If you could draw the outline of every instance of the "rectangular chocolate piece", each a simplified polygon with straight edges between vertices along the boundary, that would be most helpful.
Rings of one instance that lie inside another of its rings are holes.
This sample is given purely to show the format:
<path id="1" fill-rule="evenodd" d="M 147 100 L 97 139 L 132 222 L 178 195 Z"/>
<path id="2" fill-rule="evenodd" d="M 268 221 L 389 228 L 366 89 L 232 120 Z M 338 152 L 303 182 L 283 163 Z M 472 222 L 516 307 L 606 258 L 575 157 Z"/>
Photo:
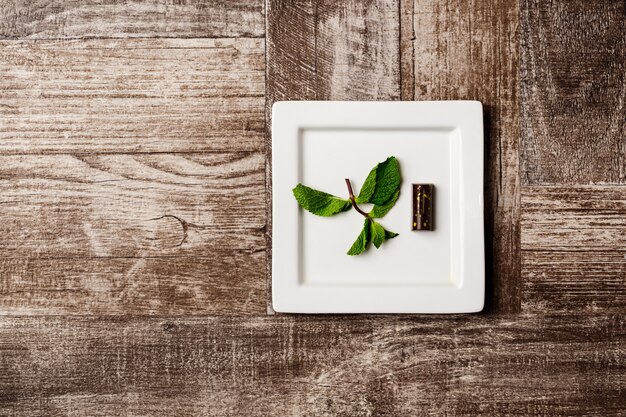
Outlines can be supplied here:
<path id="1" fill-rule="evenodd" d="M 434 184 L 413 184 L 413 217 L 412 230 L 433 230 L 433 200 Z"/>

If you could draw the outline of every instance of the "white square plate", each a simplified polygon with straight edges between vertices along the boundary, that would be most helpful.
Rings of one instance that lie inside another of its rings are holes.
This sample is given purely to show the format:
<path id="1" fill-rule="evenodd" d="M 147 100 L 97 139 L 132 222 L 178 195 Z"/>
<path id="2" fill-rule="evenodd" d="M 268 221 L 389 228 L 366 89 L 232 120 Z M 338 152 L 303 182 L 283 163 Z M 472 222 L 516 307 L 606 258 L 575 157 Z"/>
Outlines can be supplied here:
<path id="1" fill-rule="evenodd" d="M 401 102 L 292 102 L 274 103 L 272 120 L 273 238 L 272 282 L 273 306 L 277 312 L 304 313 L 468 313 L 482 310 L 484 303 L 483 159 L 483 119 L 481 102 L 475 101 Z M 389 156 L 395 156 L 400 164 L 402 179 L 400 199 L 380 223 L 388 230 L 400 233 L 394 240 L 385 241 L 379 250 L 371 246 L 360 256 L 347 256 L 346 252 L 358 236 L 363 225 L 363 217 L 353 210 L 330 217 L 315 216 L 299 207 L 291 191 L 299 183 L 344 198 L 349 198 L 344 178 L 351 179 L 356 195 L 371 169 Z M 435 185 L 434 210 L 435 231 L 412 231 L 412 183 L 430 183 Z"/>

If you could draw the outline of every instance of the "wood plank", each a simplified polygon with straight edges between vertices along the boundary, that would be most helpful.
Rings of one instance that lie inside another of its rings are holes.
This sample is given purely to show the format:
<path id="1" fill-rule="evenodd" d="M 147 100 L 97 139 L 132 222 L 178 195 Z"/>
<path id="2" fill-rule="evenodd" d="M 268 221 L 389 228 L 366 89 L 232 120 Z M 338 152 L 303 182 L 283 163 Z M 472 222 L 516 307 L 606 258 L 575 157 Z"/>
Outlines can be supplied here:
<path id="1" fill-rule="evenodd" d="M 179 256 L 168 258 L 122 258 L 0 259 L 0 314 L 5 315 L 141 315 L 166 314 L 170 315 L 215 314 L 259 315 L 265 313 L 265 253 L 242 250 L 221 250 L 215 249 L 198 256 Z"/>
<path id="2" fill-rule="evenodd" d="M 214 250 L 232 250 L 255 251 L 264 249 L 263 235 L 265 222 L 263 154 L 258 152 L 233 152 L 205 154 L 151 154 L 129 155 L 122 154 L 81 156 L 63 155 L 18 155 L 0 156 L 0 204 L 3 220 L 0 224 L 0 258 L 135 257 L 158 257 L 184 254 L 202 256 Z"/>
<path id="3" fill-rule="evenodd" d="M 523 311 L 551 311 L 602 312 L 620 314 L 626 311 L 626 250 L 618 251 L 524 251 L 522 260 L 523 282 Z"/>
<path id="4" fill-rule="evenodd" d="M 377 0 L 339 2 L 332 0 L 307 0 L 291 4 L 277 1 L 269 1 L 267 7 L 267 81 L 268 111 L 274 101 L 287 100 L 392 100 L 400 98 L 399 41 L 399 11 L 398 0 L 385 1 Z"/>
<path id="5" fill-rule="evenodd" d="M 524 187 L 522 199 L 523 212 L 522 221 L 523 234 L 521 247 L 525 250 L 543 250 L 547 251 L 566 250 L 593 251 L 619 251 L 626 250 L 626 186 L 571 186 L 569 187 Z"/>
<path id="6" fill-rule="evenodd" d="M 494 312 L 519 312 L 521 307 L 519 228 L 519 182 L 518 139 L 519 135 L 518 60 L 518 2 L 509 0 L 481 0 L 470 2 L 459 0 L 404 0 L 402 6 L 403 23 L 402 38 L 403 98 L 419 100 L 478 100 L 483 103 L 485 114 L 485 203 L 487 270 L 487 310 Z"/>
<path id="7" fill-rule="evenodd" d="M 626 5 L 623 1 L 605 0 L 583 0 L 548 2 L 537 0 L 521 0 L 521 46 L 522 166 L 522 179 L 525 184 L 557 184 L 626 183 L 626 40 Z"/>
<path id="8" fill-rule="evenodd" d="M 268 312 L 273 313 L 271 305 L 271 216 L 272 198 L 271 177 L 271 107 L 275 101 L 294 100 L 396 100 L 400 98 L 399 16 L 399 0 L 376 0 L 356 1 L 310 0 L 293 2 L 267 1 L 267 11 L 266 138 L 266 184 L 268 229 L 267 234 L 268 259 L 267 266 Z"/>
<path id="9" fill-rule="evenodd" d="M 3 315 L 178 314 L 262 314 L 265 310 L 265 267 L 263 154 L 259 152 L 227 152 L 206 154 L 72 155 L 0 155 L 0 201 L 3 217 L 0 229 L 0 312 Z"/>
<path id="10" fill-rule="evenodd" d="M 35 1 L 21 0 L 11 1 L 0 1 L 0 38 L 60 39 L 93 37 L 116 38 L 139 37 L 176 37 L 180 38 L 201 37 L 264 37 L 264 7 L 263 0 L 221 0 L 216 1 L 196 0 L 181 2 L 174 2 L 163 0 L 132 1 L 116 0 L 39 0 Z"/>
<path id="11" fill-rule="evenodd" d="M 27 153 L 174 152 L 239 150 L 262 150 L 264 130 L 264 39 L 126 39 L 121 40 L 29 41 L 0 41 L 0 92 L 0 153 Z"/>
<path id="12" fill-rule="evenodd" d="M 95 415 L 188 415 L 209 414 L 214 416 L 311 415 L 366 415 L 389 416 L 441 415 L 468 416 L 483 415 L 596 416 L 619 415 L 626 406 L 623 392 L 626 387 L 626 317 L 622 315 L 522 315 L 511 317 L 474 316 L 429 318 L 355 317 L 339 320 L 328 318 L 283 317 L 263 318 L 47 318 L 3 318 L 0 322 L 0 410 L 7 414 L 31 414 L 62 415 L 91 412 Z"/>
<path id="13" fill-rule="evenodd" d="M 522 194 L 523 304 L 525 311 L 552 311 L 563 310 L 623 313 L 626 309 L 626 187 L 622 186 L 523 187 Z"/>

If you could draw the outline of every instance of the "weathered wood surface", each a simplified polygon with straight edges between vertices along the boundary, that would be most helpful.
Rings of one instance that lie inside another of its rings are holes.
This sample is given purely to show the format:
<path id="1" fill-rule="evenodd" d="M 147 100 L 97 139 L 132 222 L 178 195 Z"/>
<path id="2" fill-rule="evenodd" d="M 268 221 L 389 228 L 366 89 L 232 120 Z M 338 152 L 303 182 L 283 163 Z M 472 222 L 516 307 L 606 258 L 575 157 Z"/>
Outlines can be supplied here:
<path id="1" fill-rule="evenodd" d="M 264 156 L 257 151 L 203 154 L 23 155 L 0 155 L 0 205 L 2 212 L 0 229 L 0 314 L 181 314 L 212 313 L 259 314 L 264 306 L 265 231 Z"/>
<path id="2" fill-rule="evenodd" d="M 626 310 L 626 250 L 622 249 L 607 251 L 588 251 L 584 249 L 557 251 L 536 251 L 530 250 L 522 252 L 523 290 L 523 310 L 539 312 L 571 311 L 580 314 L 584 312 L 611 312 L 622 315 Z"/>
<path id="3" fill-rule="evenodd" d="M 138 37 L 178 37 L 182 38 L 199 37 L 262 37 L 264 33 L 264 25 L 263 0 L 196 0 L 181 2 L 162 0 L 132 1 L 122 0 L 36 0 L 0 0 L 0 38 L 19 38 L 46 39 L 98 37 L 115 38 Z"/>
<path id="4" fill-rule="evenodd" d="M 201 256 L 214 249 L 228 249 L 250 251 L 262 249 L 264 228 L 263 157 L 261 153 L 234 153 L 213 154 L 165 154 L 70 156 L 66 155 L 0 156 L 0 198 L 4 220 L 0 224 L 0 257 L 36 257 L 55 258 L 78 257 L 122 257 L 167 256 L 190 254 Z"/>
<path id="5" fill-rule="evenodd" d="M 472 2 L 461 0 L 404 0 L 402 7 L 402 95 L 404 99 L 427 100 L 478 100 L 483 103 L 485 115 L 485 209 L 488 279 L 487 309 L 494 312 L 509 313 L 520 311 L 521 292 L 519 243 L 520 235 L 519 221 L 520 213 L 518 144 L 519 132 L 518 21 L 519 13 L 517 0 L 483 0 Z"/>
<path id="6" fill-rule="evenodd" d="M 623 415 L 626 405 L 625 187 L 525 187 L 520 206 L 517 151 L 519 134 L 518 0 L 482 0 L 468 3 L 458 0 L 268 1 L 266 69 L 263 39 L 198 39 L 264 35 L 260 2 L 120 2 L 0 1 L 0 37 L 11 38 L 0 45 L 0 415 L 309 415 L 313 416 L 516 415 Z M 487 243 L 493 240 L 491 312 L 519 314 L 421 317 L 359 316 L 344 317 L 257 316 L 265 314 L 265 230 L 271 198 L 271 146 L 263 124 L 274 101 L 292 99 L 393 100 L 398 99 L 478 99 L 486 105 Z M 522 0 L 522 59 L 524 180 L 528 182 L 624 182 L 623 118 L 624 67 L 623 3 L 598 0 L 544 3 Z M 523 210 L 523 282 L 519 277 L 519 207 Z"/>
<path id="7" fill-rule="evenodd" d="M 626 309 L 626 186 L 599 186 L 571 187 L 522 187 L 523 306 L 525 311 L 556 311 L 560 310 L 625 313 Z"/>
<path id="8" fill-rule="evenodd" d="M 14 152 L 77 153 L 112 152 L 177 152 L 231 150 L 263 150 L 264 129 L 264 39 L 126 39 L 120 40 L 29 41 L 0 41 L 0 48 L 0 135 L 0 153 Z"/>
<path id="9" fill-rule="evenodd" d="M 266 118 L 267 122 L 266 145 L 267 242 L 268 252 L 267 270 L 268 312 L 272 313 L 271 300 L 271 206 L 272 202 L 271 175 L 271 107 L 275 101 L 290 100 L 396 100 L 400 98 L 399 6 L 399 0 L 375 0 L 338 2 L 331 0 L 311 0 L 291 2 L 269 0 L 267 8 Z"/>
<path id="10" fill-rule="evenodd" d="M 626 408 L 626 366 L 625 359 L 626 319 L 623 315 L 566 315 L 475 316 L 431 318 L 354 317 L 345 319 L 292 317 L 246 318 L 139 318 L 135 319 L 41 318 L 3 319 L 0 323 L 0 412 L 5 414 L 180 415 L 249 416 L 275 415 L 346 416 L 484 415 L 599 416 L 620 415 Z"/>
<path id="11" fill-rule="evenodd" d="M 522 244 L 524 249 L 533 250 L 579 250 L 583 251 L 626 250 L 626 186 L 579 186 L 577 187 L 524 187 L 522 203 L 523 208 L 523 235 Z"/>
<path id="12" fill-rule="evenodd" d="M 241 315 L 260 315 L 265 313 L 265 251 L 253 252 L 245 250 L 212 249 L 199 256 L 191 256 L 124 258 L 55 258 L 0 259 L 0 315 L 148 315 L 232 314 Z"/>
<path id="13" fill-rule="evenodd" d="M 333 0 L 311 0 L 294 2 L 272 1 L 267 2 L 267 96 L 268 110 L 273 102 L 283 100 L 392 100 L 400 98 L 399 41 L 399 9 L 398 0 L 375 0 L 338 2 Z"/>
<path id="14" fill-rule="evenodd" d="M 521 35 L 522 149 L 522 181 L 527 184 L 557 184 L 626 183 L 626 58 L 626 5 L 623 1 L 605 0 L 544 1 L 540 0 L 521 0 Z"/>

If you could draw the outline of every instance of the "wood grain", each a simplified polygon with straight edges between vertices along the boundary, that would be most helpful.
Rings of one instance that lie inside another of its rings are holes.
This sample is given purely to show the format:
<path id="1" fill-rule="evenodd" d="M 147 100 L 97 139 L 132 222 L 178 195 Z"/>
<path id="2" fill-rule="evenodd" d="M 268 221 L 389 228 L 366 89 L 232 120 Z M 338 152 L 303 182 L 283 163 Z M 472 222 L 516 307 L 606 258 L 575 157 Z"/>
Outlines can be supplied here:
<path id="1" fill-rule="evenodd" d="M 228 152 L 205 154 L 13 155 L 0 155 L 0 203 L 3 218 L 0 228 L 0 314 L 7 314 L 225 314 L 258 314 L 264 311 L 265 221 L 263 154 L 258 152 Z"/>
<path id="2" fill-rule="evenodd" d="M 267 56 L 263 39 L 215 39 L 263 36 L 263 4 L 257 1 L 116 1 L 0 0 L 0 38 L 0 89 L 0 415 L 412 416 L 416 415 L 485 416 L 618 416 L 626 411 L 626 222 L 625 187 L 524 187 L 520 206 L 518 139 L 522 123 L 524 182 L 624 182 L 624 37 L 623 4 L 606 0 L 541 2 L 521 0 L 522 44 L 518 44 L 520 10 L 517 0 L 370 0 L 268 1 Z M 486 105 L 486 202 L 488 265 L 494 265 L 490 312 L 516 314 L 414 317 L 382 316 L 309 317 L 284 315 L 267 317 L 263 276 L 271 235 L 271 173 L 270 108 L 274 101 L 299 99 L 392 100 L 401 99 L 478 99 Z M 522 53 L 522 103 L 519 99 L 518 53 Z M 519 278 L 520 244 L 523 251 L 523 282 Z M 520 243 L 520 207 L 524 208 Z"/>
<path id="3" fill-rule="evenodd" d="M 244 250 L 212 249 L 199 256 L 183 256 L 151 258 L 56 258 L 0 259 L 0 314 L 4 316 L 11 315 L 29 316 L 42 315 L 146 315 L 160 314 L 177 315 L 214 314 L 259 315 L 265 313 L 265 253 L 261 250 L 257 252 Z"/>
<path id="4" fill-rule="evenodd" d="M 295 317 L 249 318 L 133 318 L 101 319 L 95 318 L 3 319 L 0 323 L 0 411 L 6 414 L 180 415 L 245 416 L 281 415 L 350 416 L 478 415 L 601 416 L 620 415 L 626 407 L 625 396 L 626 318 L 622 315 L 546 315 L 491 316 L 474 316 L 421 319 L 381 317 L 336 319 Z"/>
<path id="5" fill-rule="evenodd" d="M 574 311 L 578 314 L 585 312 L 601 312 L 621 314 L 626 310 L 626 250 L 600 251 L 523 251 L 523 311 Z"/>
<path id="6" fill-rule="evenodd" d="M 522 202 L 523 210 L 522 224 L 523 228 L 522 248 L 530 250 L 576 250 L 597 251 L 626 250 L 626 187 L 620 186 L 579 186 L 577 187 L 524 187 Z"/>
<path id="7" fill-rule="evenodd" d="M 623 1 L 605 0 L 544 1 L 538 0 L 521 0 L 521 35 L 522 149 L 522 179 L 525 184 L 561 184 L 626 183 L 626 58 L 626 6 Z"/>
<path id="8" fill-rule="evenodd" d="M 264 217 L 264 200 L 263 157 L 261 153 L 234 152 L 214 154 L 184 154 L 100 155 L 86 156 L 54 155 L 0 156 L 0 203 L 4 218 L 0 225 L 0 257 L 18 258 L 31 257 L 57 258 L 76 257 L 127 257 L 168 256 L 188 254 L 201 255 L 215 249 L 226 249 L 254 251 L 263 249 Z"/>
<path id="9" fill-rule="evenodd" d="M 112 38 L 141 37 L 176 37 L 180 38 L 201 37 L 262 37 L 264 33 L 263 0 L 220 0 L 216 1 L 200 0 L 177 2 L 162 0 L 133 1 L 115 0 L 35 0 L 0 0 L 0 38 L 60 39 L 93 37 Z"/>
<path id="10" fill-rule="evenodd" d="M 28 41 L 0 41 L 0 120 L 0 153 L 24 153 L 175 152 L 237 150 L 262 150 L 264 129 L 264 39 L 127 39 L 120 40 Z"/>
<path id="11" fill-rule="evenodd" d="M 459 0 L 404 0 L 402 6 L 402 84 L 403 98 L 419 100 L 478 100 L 483 103 L 485 115 L 485 205 L 487 269 L 487 310 L 502 313 L 519 312 L 521 307 L 519 228 L 520 207 L 518 144 L 519 131 L 518 62 L 518 23 L 519 13 L 517 1 L 503 0 L 482 0 L 470 2 Z"/>
<path id="12" fill-rule="evenodd" d="M 399 8 L 397 0 L 388 1 L 376 0 L 338 2 L 331 0 L 310 0 L 294 2 L 269 1 L 267 8 L 267 84 L 268 108 L 276 101 L 287 100 L 392 100 L 400 98 L 399 42 Z"/>
<path id="13" fill-rule="evenodd" d="M 267 235 L 268 259 L 267 264 L 268 312 L 273 313 L 271 305 L 271 216 L 272 196 L 271 181 L 271 108 L 274 102 L 288 100 L 396 100 L 400 98 L 399 11 L 399 0 L 353 0 L 342 2 L 330 0 L 310 0 L 290 2 L 269 0 L 267 6 L 266 121 L 266 183 L 268 228 Z"/>
<path id="14" fill-rule="evenodd" d="M 555 311 L 559 310 L 624 313 L 626 309 L 626 186 L 583 186 L 571 187 L 523 187 L 522 192 L 523 303 L 525 311 Z"/>

